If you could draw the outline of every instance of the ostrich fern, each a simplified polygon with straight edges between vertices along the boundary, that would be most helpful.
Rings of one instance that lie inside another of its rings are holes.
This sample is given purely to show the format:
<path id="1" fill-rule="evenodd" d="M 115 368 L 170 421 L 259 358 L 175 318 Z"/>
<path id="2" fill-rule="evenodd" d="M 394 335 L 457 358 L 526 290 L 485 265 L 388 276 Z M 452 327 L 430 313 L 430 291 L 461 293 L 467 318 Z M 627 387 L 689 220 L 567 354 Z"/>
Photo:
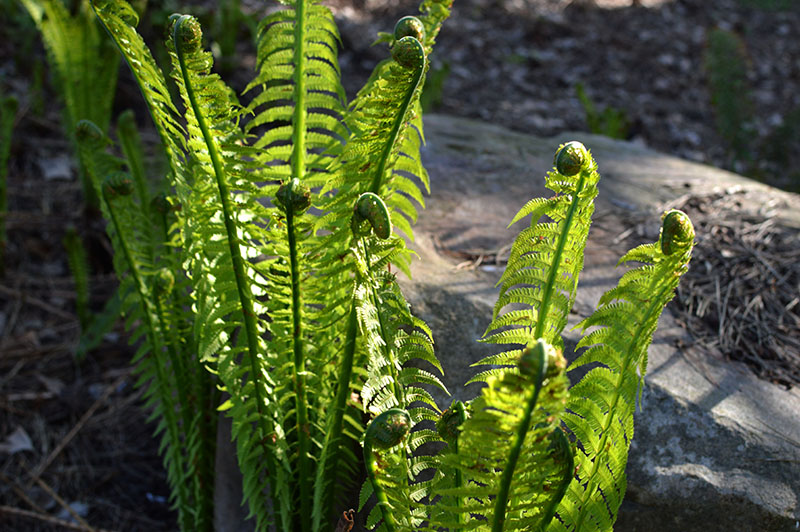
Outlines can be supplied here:
<path id="1" fill-rule="evenodd" d="M 410 311 L 390 267 L 408 274 L 412 254 L 405 245 L 430 182 L 418 154 L 424 139 L 419 98 L 436 36 L 450 9 L 446 2 L 423 0 L 417 17 L 400 19 L 393 34 L 381 37 L 392 50 L 349 104 L 339 80 L 337 31 L 331 12 L 314 0 L 286 0 L 259 24 L 257 73 L 246 89 L 251 102 L 245 107 L 212 68 L 199 23 L 187 15 L 170 16 L 167 42 L 172 70 L 164 74 L 135 30 L 136 14 L 124 0 L 94 0 L 95 11 L 129 65 L 147 104 L 169 166 L 164 195 L 153 195 L 145 179 L 129 117 L 120 120 L 119 135 L 125 160 L 110 154 L 103 129 L 84 121 L 76 133 L 109 226 L 126 318 L 138 348 L 135 360 L 157 430 L 181 529 L 212 530 L 216 410 L 230 417 L 246 502 L 258 530 L 332 530 L 342 486 L 356 489 L 362 448 L 368 478 L 361 486 L 359 512 L 368 529 L 605 530 L 611 528 L 621 498 L 637 378 L 644 372 L 647 348 L 659 315 L 685 269 L 693 241 L 688 220 L 669 213 L 661 243 L 633 250 L 625 258 L 654 264 L 628 273 L 583 326 L 596 328 L 580 344 L 589 348 L 580 360 L 602 363 L 569 392 L 561 334 L 575 298 L 599 177 L 592 155 L 578 142 L 561 147 L 546 184 L 556 195 L 527 203 L 513 220 L 532 219 L 515 241 L 486 341 L 512 347 L 480 362 L 493 366 L 473 378 L 487 385 L 470 404 L 455 403 L 442 413 L 429 388 L 443 388 L 430 328 Z M 444 449 L 436 455 L 426 450 L 428 442 Z M 177 85 L 177 101 L 170 96 L 169 83 Z"/>

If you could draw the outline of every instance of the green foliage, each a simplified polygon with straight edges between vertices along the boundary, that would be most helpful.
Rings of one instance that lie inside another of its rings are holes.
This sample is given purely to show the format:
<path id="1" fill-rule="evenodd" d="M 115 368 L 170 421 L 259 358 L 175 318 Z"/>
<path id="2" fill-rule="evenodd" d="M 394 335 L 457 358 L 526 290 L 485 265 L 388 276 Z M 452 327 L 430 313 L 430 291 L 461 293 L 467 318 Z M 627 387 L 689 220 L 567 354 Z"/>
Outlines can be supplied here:
<path id="1" fill-rule="evenodd" d="M 181 529 L 204 530 L 212 528 L 216 410 L 230 416 L 245 500 L 259 530 L 330 530 L 343 487 L 353 488 L 360 468 L 359 448 L 362 444 L 368 479 L 361 487 L 360 506 L 369 530 L 460 529 L 512 530 L 579 529 L 592 497 L 606 490 L 605 480 L 625 475 L 619 453 L 593 458 L 598 477 L 574 477 L 574 447 L 568 437 L 589 437 L 584 450 L 628 448 L 616 428 L 632 426 L 632 411 L 611 402 L 598 377 L 580 389 L 584 403 L 572 406 L 567 384 L 562 333 L 575 297 L 599 179 L 593 157 L 579 142 L 561 146 L 546 181 L 554 197 L 529 201 L 511 223 L 532 216 L 514 244 L 486 341 L 512 347 L 480 362 L 494 366 L 473 378 L 486 384 L 479 398 L 441 412 L 429 389 L 444 389 L 429 327 L 412 313 L 390 268 L 408 271 L 411 254 L 399 232 L 409 238 L 429 180 L 418 153 L 424 140 L 420 98 L 434 41 L 450 7 L 444 2 L 423 0 L 417 19 L 406 19 L 382 39 L 392 50 L 351 102 L 346 102 L 337 67 L 338 36 L 331 12 L 314 0 L 289 0 L 259 23 L 257 73 L 246 89 L 251 102 L 245 107 L 216 73 L 198 21 L 187 14 L 170 16 L 167 43 L 172 71 L 165 76 L 136 31 L 133 8 L 121 0 L 96 0 L 95 11 L 127 61 L 146 101 L 169 163 L 165 195 L 150 196 L 148 183 L 136 176 L 141 156 L 123 118 L 117 130 L 126 159 L 108 153 L 111 142 L 99 127 L 82 121 L 77 135 L 109 226 L 126 323 L 138 348 L 135 360 L 157 430 Z M 692 244 L 685 219 L 671 213 L 665 234 L 676 238 L 629 253 L 625 260 L 646 259 L 657 265 L 627 276 L 586 325 L 638 331 L 629 345 L 590 332 L 585 356 L 608 367 L 628 394 L 630 367 L 641 367 L 658 316 L 685 265 Z M 647 299 L 655 286 L 659 293 L 626 315 L 612 299 Z M 590 432 L 610 419 L 615 423 L 600 436 Z M 428 442 L 445 447 L 439 455 L 429 452 Z M 178 102 L 169 94 L 168 79 L 177 87 Z M 608 528 L 617 512 L 610 499 Z M 571 419 L 587 419 L 588 428 Z"/>
<path id="2" fill-rule="evenodd" d="M 47 52 L 48 61 L 56 82 L 57 89 L 64 101 L 64 129 L 72 139 L 79 120 L 90 120 L 104 132 L 108 130 L 116 86 L 119 58 L 114 48 L 97 24 L 88 0 L 73 3 L 71 12 L 61 0 L 21 0 L 40 32 Z M 81 178 L 83 183 L 85 200 L 89 206 L 95 209 L 98 205 L 98 200 L 90 178 L 86 173 L 86 162 L 81 155 Z"/>
<path id="3" fill-rule="evenodd" d="M 5 251 L 7 243 L 7 237 L 5 221 L 8 210 L 7 181 L 8 163 L 11 147 L 11 139 L 18 107 L 18 100 L 13 96 L 4 96 L 0 92 L 0 276 L 5 272 Z"/>
<path id="4" fill-rule="evenodd" d="M 647 365 L 647 352 L 663 308 L 673 298 L 682 274 L 687 271 L 695 233 L 690 221 L 684 213 L 675 210 L 665 213 L 661 235 L 657 243 L 643 245 L 631 250 L 620 259 L 620 263 L 637 261 L 645 264 L 625 273 L 616 287 L 608 291 L 601 297 L 597 310 L 577 326 L 584 330 L 599 326 L 579 341 L 578 348 L 587 348 L 571 366 L 570 370 L 589 364 L 598 363 L 570 391 L 564 423 L 582 444 L 576 454 L 577 472 L 559 509 L 560 524 L 555 530 L 611 530 L 625 491 L 625 466 L 633 432 L 633 418 L 637 389 L 641 389 Z"/>
<path id="5" fill-rule="evenodd" d="M 84 330 L 88 327 L 90 322 L 89 297 L 89 265 L 85 249 L 81 240 L 77 232 L 74 227 L 69 227 L 63 239 L 63 244 L 67 253 L 68 265 L 74 281 L 76 297 L 76 309 L 81 329 Z"/>
<path id="6" fill-rule="evenodd" d="M 602 110 L 598 110 L 596 105 L 587 94 L 585 88 L 582 83 L 578 83 L 575 87 L 576 94 L 585 111 L 586 121 L 590 132 L 616 139 L 623 139 L 627 138 L 629 127 L 630 127 L 628 119 L 624 111 L 610 106 L 603 107 Z"/>
<path id="7" fill-rule="evenodd" d="M 753 133 L 752 125 L 753 107 L 750 96 L 750 88 L 747 78 L 747 60 L 744 42 L 737 34 L 731 31 L 716 28 L 709 32 L 707 38 L 707 46 L 704 56 L 704 62 L 712 103 L 715 110 L 717 130 L 727 144 L 733 160 L 747 162 L 752 160 L 752 148 L 750 143 Z"/>

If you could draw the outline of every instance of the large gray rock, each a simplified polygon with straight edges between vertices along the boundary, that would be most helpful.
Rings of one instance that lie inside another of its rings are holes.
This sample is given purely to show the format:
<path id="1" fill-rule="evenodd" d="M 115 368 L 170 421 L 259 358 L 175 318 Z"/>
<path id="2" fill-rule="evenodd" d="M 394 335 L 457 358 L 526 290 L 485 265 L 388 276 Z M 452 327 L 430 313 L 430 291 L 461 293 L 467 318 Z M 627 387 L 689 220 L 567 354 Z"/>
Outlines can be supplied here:
<path id="1" fill-rule="evenodd" d="M 432 180 L 432 193 L 417 225 L 415 247 L 421 258 L 413 263 L 413 280 L 402 283 L 414 310 L 432 326 L 439 358 L 446 369 L 445 382 L 454 398 L 472 398 L 479 389 L 462 385 L 475 371 L 467 366 L 493 351 L 492 347 L 476 342 L 489 323 L 501 267 L 465 260 L 506 254 L 518 228 L 505 229 L 513 214 L 531 197 L 549 194 L 543 180 L 559 142 L 580 139 L 594 154 L 602 176 L 594 223 L 586 253 L 573 323 L 592 312 L 600 295 L 615 284 L 621 273 L 614 266 L 624 249 L 614 241 L 627 228 L 630 213 L 652 212 L 653 224 L 649 241 L 655 239 L 663 204 L 689 191 L 699 194 L 736 187 L 746 190 L 749 200 L 782 204 L 777 213 L 787 223 L 800 228 L 800 203 L 796 196 L 773 190 L 731 173 L 665 156 L 637 145 L 586 134 L 565 135 L 555 139 L 540 139 L 473 121 L 440 116 L 425 117 L 427 144 L 423 158 Z M 800 519 L 800 397 L 798 388 L 788 391 L 756 378 L 739 363 L 723 362 L 724 354 L 705 351 L 691 343 L 691 331 L 683 330 L 667 310 L 649 352 L 649 364 L 642 409 L 637 412 L 634 441 L 628 465 L 628 489 L 616 530 L 623 531 L 741 531 L 796 530 Z"/>

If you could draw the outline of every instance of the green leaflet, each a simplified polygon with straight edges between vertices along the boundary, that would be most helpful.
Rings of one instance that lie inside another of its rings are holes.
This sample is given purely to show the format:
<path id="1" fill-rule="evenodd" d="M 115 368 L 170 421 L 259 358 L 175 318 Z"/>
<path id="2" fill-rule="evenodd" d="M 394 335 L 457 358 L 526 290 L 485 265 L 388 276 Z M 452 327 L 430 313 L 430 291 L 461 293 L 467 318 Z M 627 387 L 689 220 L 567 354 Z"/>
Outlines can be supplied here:
<path id="1" fill-rule="evenodd" d="M 554 522 L 553 530 L 598 531 L 611 530 L 625 491 L 625 466 L 633 432 L 633 416 L 637 390 L 643 380 L 647 364 L 647 351 L 665 305 L 672 299 L 681 277 L 687 270 L 693 244 L 694 230 L 686 215 L 677 210 L 664 214 L 664 225 L 659 242 L 640 246 L 631 250 L 620 259 L 620 263 L 635 260 L 646 264 L 624 274 L 616 287 L 608 291 L 601 297 L 597 310 L 577 326 L 584 330 L 599 326 L 580 340 L 578 348 L 587 348 L 569 369 L 592 363 L 602 364 L 588 372 L 571 390 L 564 422 L 582 444 L 576 454 L 577 474 L 558 509 L 559 521 Z M 668 256 L 661 251 L 664 246 L 671 251 Z"/>

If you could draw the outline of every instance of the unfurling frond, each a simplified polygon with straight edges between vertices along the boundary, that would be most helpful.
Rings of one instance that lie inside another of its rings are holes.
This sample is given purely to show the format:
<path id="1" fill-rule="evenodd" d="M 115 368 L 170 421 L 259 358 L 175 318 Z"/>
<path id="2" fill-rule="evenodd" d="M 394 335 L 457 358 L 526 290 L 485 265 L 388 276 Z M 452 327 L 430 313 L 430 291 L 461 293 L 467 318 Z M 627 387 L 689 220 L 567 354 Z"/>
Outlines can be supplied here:
<path id="1" fill-rule="evenodd" d="M 587 364 L 598 363 L 572 388 L 564 420 L 568 428 L 582 442 L 576 456 L 577 474 L 558 510 L 559 520 L 553 530 L 588 531 L 611 531 L 625 492 L 625 467 L 633 433 L 633 417 L 637 392 L 646 371 L 648 350 L 663 308 L 673 297 L 682 275 L 687 271 L 694 238 L 694 230 L 688 217 L 682 212 L 674 210 L 664 214 L 660 241 L 631 249 L 619 262 L 638 261 L 646 264 L 624 274 L 616 287 L 606 292 L 601 298 L 597 310 L 577 326 L 583 329 L 599 327 L 583 337 L 577 347 L 587 348 L 571 366 L 570 370 Z"/>
<path id="2" fill-rule="evenodd" d="M 583 267 L 583 255 L 593 212 L 599 177 L 595 163 L 587 149 L 577 142 L 571 142 L 560 147 L 555 156 L 555 168 L 546 176 L 546 186 L 556 194 L 549 199 L 539 198 L 529 201 L 512 220 L 512 225 L 530 214 L 532 224 L 520 232 L 512 247 L 506 268 L 499 282 L 500 293 L 494 308 L 493 318 L 483 341 L 498 344 L 517 344 L 517 348 L 482 361 L 477 364 L 495 364 L 500 360 L 511 360 L 518 355 L 520 346 L 529 346 L 539 337 L 563 349 L 563 341 L 560 336 L 575 299 L 578 277 Z M 538 221 L 545 215 L 549 221 Z M 472 380 L 483 380 L 481 375 Z"/>
<path id="3" fill-rule="evenodd" d="M 560 419 L 567 397 L 566 361 L 560 351 L 540 340 L 520 357 L 516 366 L 488 379 L 487 385 L 470 406 L 470 417 L 460 423 L 456 431 L 446 430 L 449 448 L 441 458 L 442 466 L 434 491 L 444 498 L 434 506 L 431 524 L 434 528 L 473 530 L 543 530 L 550 521 L 572 475 L 572 451 L 560 427 Z"/>

